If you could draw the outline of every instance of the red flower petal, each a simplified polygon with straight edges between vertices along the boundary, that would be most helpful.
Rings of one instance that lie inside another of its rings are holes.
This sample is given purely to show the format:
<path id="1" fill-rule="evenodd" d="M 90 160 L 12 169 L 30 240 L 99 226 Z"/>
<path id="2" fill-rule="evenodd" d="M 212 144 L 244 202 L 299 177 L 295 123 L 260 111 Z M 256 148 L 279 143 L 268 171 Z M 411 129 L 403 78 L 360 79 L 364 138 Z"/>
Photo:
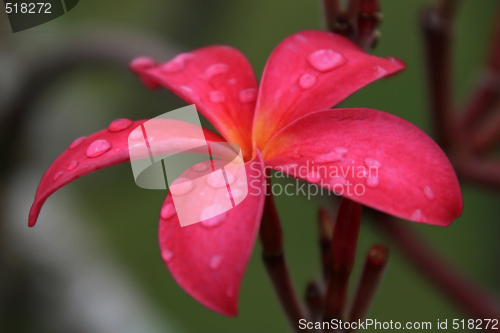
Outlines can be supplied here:
<path id="1" fill-rule="evenodd" d="M 248 194 L 246 198 L 234 208 L 222 214 L 199 223 L 181 227 L 176 211 L 180 209 L 198 209 L 200 204 L 208 204 L 207 209 L 211 207 L 213 197 L 219 195 L 208 185 L 203 189 L 205 195 L 198 200 L 186 200 L 181 207 L 175 207 L 170 192 L 163 205 L 159 228 L 159 240 L 162 257 L 172 275 L 179 285 L 191 296 L 210 309 L 227 316 L 235 316 L 237 312 L 237 300 L 240 286 L 246 266 L 251 255 L 261 219 L 264 201 L 264 189 L 265 183 L 262 158 L 259 152 L 252 160 L 246 164 L 247 179 L 243 180 L 249 184 Z"/>
<path id="2" fill-rule="evenodd" d="M 332 189 L 353 200 L 392 215 L 417 222 L 447 226 L 462 213 L 462 195 L 454 170 L 446 156 L 434 141 L 417 127 L 402 119 L 384 112 L 367 109 L 336 109 L 317 112 L 304 117 L 287 126 L 270 141 L 263 153 L 266 164 L 276 169 L 282 169 L 289 174 Z"/>
<path id="3" fill-rule="evenodd" d="M 75 180 L 89 173 L 117 164 L 130 161 L 128 145 L 129 133 L 147 120 L 133 121 L 126 119 L 119 119 L 112 122 L 108 128 L 93 134 L 87 137 L 78 138 L 53 162 L 44 175 L 39 185 L 36 193 L 34 202 L 30 210 L 28 223 L 30 227 L 34 226 L 42 206 L 47 198 L 58 189 Z M 195 129 L 193 134 L 196 138 L 200 130 L 195 126 L 188 123 L 183 127 L 181 122 L 178 122 L 178 132 L 169 131 L 155 137 L 157 142 L 165 140 L 174 140 L 178 143 L 180 139 L 189 139 L 190 129 Z M 208 141 L 223 141 L 219 136 L 207 130 L 204 130 L 205 139 Z"/>
<path id="4" fill-rule="evenodd" d="M 252 154 L 251 137 L 251 131 L 257 93 L 257 82 L 251 66 L 245 57 L 236 49 L 225 46 L 212 46 L 196 50 L 192 52 L 179 55 L 169 62 L 150 68 L 138 65 L 132 67 L 150 87 L 155 81 L 170 90 L 191 104 L 195 104 L 198 110 L 209 120 L 228 142 L 233 142 L 240 146 L 244 153 L 246 159 L 250 159 Z"/>
<path id="5" fill-rule="evenodd" d="M 322 31 L 305 31 L 289 37 L 279 44 L 270 57 L 263 74 L 257 105 L 253 135 L 253 140 L 257 148 L 262 149 L 267 141 L 282 128 L 296 119 L 309 113 L 332 107 L 360 88 L 378 79 L 402 70 L 404 66 L 400 61 L 393 58 L 385 59 L 369 55 L 352 42 L 342 36 Z"/>

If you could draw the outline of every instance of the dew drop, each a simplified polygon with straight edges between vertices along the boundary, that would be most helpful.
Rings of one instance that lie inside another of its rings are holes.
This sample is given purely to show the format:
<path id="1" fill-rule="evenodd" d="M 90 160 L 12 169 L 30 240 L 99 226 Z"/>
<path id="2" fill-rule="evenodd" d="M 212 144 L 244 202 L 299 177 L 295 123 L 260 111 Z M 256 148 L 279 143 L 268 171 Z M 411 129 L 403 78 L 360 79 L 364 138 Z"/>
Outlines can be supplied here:
<path id="1" fill-rule="evenodd" d="M 312 183 L 318 183 L 321 179 L 321 175 L 317 172 L 313 171 L 307 174 L 306 180 Z"/>
<path id="2" fill-rule="evenodd" d="M 381 78 L 387 75 L 388 71 L 384 68 L 380 66 L 376 66 L 375 69 L 375 77 L 377 78 Z"/>
<path id="3" fill-rule="evenodd" d="M 70 162 L 67 168 L 68 171 L 72 171 L 73 170 L 78 166 L 79 162 L 77 161 L 73 161 L 71 162 Z"/>
<path id="4" fill-rule="evenodd" d="M 344 186 L 346 183 L 347 182 L 345 178 L 341 176 L 336 176 L 330 179 L 330 185 L 333 189 L 336 186 L 341 185 L 339 186 Z"/>
<path id="5" fill-rule="evenodd" d="M 426 222 L 427 220 L 423 213 L 420 209 L 418 209 L 414 211 L 410 219 L 417 222 Z"/>
<path id="6" fill-rule="evenodd" d="M 309 74 L 305 74 L 303 75 L 302 75 L 299 81 L 300 86 L 304 89 L 308 89 L 315 85 L 317 81 L 317 78 L 313 75 Z"/>
<path id="7" fill-rule="evenodd" d="M 160 215 L 162 219 L 166 220 L 170 218 L 176 214 L 176 210 L 174 205 L 171 203 L 164 205 L 161 210 Z"/>
<path id="8" fill-rule="evenodd" d="M 217 189 L 226 187 L 226 183 L 223 175 L 222 172 L 213 172 L 207 177 L 207 181 L 208 185 L 212 187 Z"/>
<path id="9" fill-rule="evenodd" d="M 423 191 L 424 191 L 425 196 L 430 200 L 433 200 L 435 197 L 433 190 L 428 186 L 425 186 Z"/>
<path id="10" fill-rule="evenodd" d="M 228 297 L 230 297 L 231 298 L 235 296 L 234 286 L 233 288 L 233 286 L 229 286 L 226 291 L 227 298 Z"/>
<path id="11" fill-rule="evenodd" d="M 121 119 L 117 119 L 112 122 L 111 123 L 108 127 L 108 130 L 112 132 L 118 132 L 126 129 L 130 127 L 133 123 L 134 122 L 128 119 L 122 118 Z"/>
<path id="12" fill-rule="evenodd" d="M 205 227 L 214 227 L 220 225 L 224 220 L 226 216 L 226 214 L 222 213 L 223 214 L 220 213 L 225 211 L 224 207 L 220 204 L 214 204 L 214 205 L 207 207 L 206 208 L 202 210 L 200 217 L 201 221 L 201 224 Z"/>
<path id="13" fill-rule="evenodd" d="M 221 103 L 225 101 L 225 97 L 223 93 L 219 91 L 211 91 L 209 95 L 210 100 L 214 103 Z"/>
<path id="14" fill-rule="evenodd" d="M 215 270 L 216 269 L 220 267 L 223 257 L 222 255 L 215 255 L 211 257 L 209 265 L 210 268 Z"/>
<path id="15" fill-rule="evenodd" d="M 192 166 L 191 170 L 198 172 L 203 172 L 209 169 L 206 163 L 201 162 Z"/>
<path id="16" fill-rule="evenodd" d="M 87 149 L 86 155 L 90 158 L 94 158 L 102 155 L 111 149 L 111 145 L 108 141 L 104 140 L 97 140 L 90 144 L 90 145 Z"/>
<path id="17" fill-rule="evenodd" d="M 82 144 L 87 138 L 88 137 L 82 137 L 78 138 L 71 143 L 69 147 L 70 151 L 72 149 L 74 149 Z"/>
<path id="18" fill-rule="evenodd" d="M 163 249 L 161 252 L 162 259 L 167 263 L 171 261 L 173 257 L 173 252 L 167 249 Z"/>
<path id="19" fill-rule="evenodd" d="M 235 85 L 237 82 L 238 81 L 234 78 L 228 80 L 228 84 L 233 85 Z"/>
<path id="20" fill-rule="evenodd" d="M 194 187 L 194 183 L 190 180 L 186 178 L 178 178 L 172 182 L 169 188 L 170 188 L 170 192 L 174 195 L 178 196 L 179 195 L 183 195 L 189 193 Z"/>
<path id="21" fill-rule="evenodd" d="M 240 189 L 231 189 L 231 194 L 233 198 L 233 199 L 237 199 L 241 198 L 245 196 L 245 191 L 244 191 Z M 225 195 L 225 197 L 229 199 L 230 198 L 229 193 L 228 191 Z"/>
<path id="22" fill-rule="evenodd" d="M 170 61 L 165 64 L 161 67 L 162 71 L 168 74 L 170 74 L 184 70 L 187 61 L 195 57 L 193 56 L 195 55 L 188 53 L 184 53 L 178 55 Z"/>
<path id="23" fill-rule="evenodd" d="M 336 149 L 335 147 L 335 152 L 336 152 L 342 155 L 343 156 L 344 156 L 348 153 L 348 149 L 344 147 L 337 147 Z"/>
<path id="24" fill-rule="evenodd" d="M 210 80 L 217 75 L 225 73 L 229 71 L 229 66 L 225 64 L 221 63 L 219 64 L 215 64 L 210 66 L 206 69 L 204 73 L 204 77 L 206 80 Z"/>
<path id="25" fill-rule="evenodd" d="M 130 65 L 130 69 L 131 68 L 133 72 L 138 73 L 147 70 L 156 66 L 157 66 L 157 64 L 155 60 L 151 58 L 147 57 L 140 57 L 133 59 Z"/>
<path id="26" fill-rule="evenodd" d="M 56 181 L 65 173 L 61 171 L 62 172 L 58 172 L 54 177 L 53 180 Z"/>
<path id="27" fill-rule="evenodd" d="M 308 42 L 308 38 L 300 34 L 296 34 L 296 39 L 300 41 L 306 43 L 304 42 Z"/>
<path id="28" fill-rule="evenodd" d="M 239 92 L 239 99 L 240 103 L 244 104 L 254 102 L 257 98 L 257 90 L 253 88 L 249 89 L 243 90 Z"/>
<path id="29" fill-rule="evenodd" d="M 378 187 L 380 183 L 380 179 L 376 176 L 371 176 L 367 178 L 366 179 L 366 185 L 371 188 L 374 188 Z"/>
<path id="30" fill-rule="evenodd" d="M 325 72 L 330 71 L 343 65 L 346 63 L 346 59 L 339 53 L 329 49 L 323 49 L 315 52 L 309 55 L 308 60 L 311 65 L 316 69 L 320 71 Z"/>
<path id="31" fill-rule="evenodd" d="M 292 158 L 294 159 L 298 159 L 302 157 L 302 154 L 297 151 L 296 151 L 292 154 Z"/>
<path id="32" fill-rule="evenodd" d="M 332 152 L 330 153 L 318 155 L 315 159 L 315 162 L 320 163 L 330 163 L 344 161 L 344 155 L 340 153 L 336 152 Z"/>
<path id="33" fill-rule="evenodd" d="M 370 167 L 381 168 L 382 166 L 380 162 L 372 158 L 366 158 L 364 161 L 366 166 L 370 168 Z"/>
<path id="34" fill-rule="evenodd" d="M 132 131 L 129 136 L 129 139 L 134 140 L 139 140 L 143 139 L 143 135 L 142 128 L 140 127 L 138 127 Z"/>

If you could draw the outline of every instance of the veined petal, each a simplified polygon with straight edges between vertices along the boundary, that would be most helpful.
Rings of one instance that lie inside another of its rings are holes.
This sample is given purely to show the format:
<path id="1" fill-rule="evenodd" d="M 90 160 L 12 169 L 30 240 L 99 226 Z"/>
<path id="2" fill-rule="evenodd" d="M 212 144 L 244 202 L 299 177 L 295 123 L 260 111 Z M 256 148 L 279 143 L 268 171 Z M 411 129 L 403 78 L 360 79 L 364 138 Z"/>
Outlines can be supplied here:
<path id="1" fill-rule="evenodd" d="M 228 199 L 225 186 L 218 186 L 214 187 L 207 182 L 194 185 L 198 189 L 199 197 L 194 200 L 183 200 L 180 205 L 172 197 L 172 192 L 167 197 L 162 208 L 159 229 L 159 240 L 162 257 L 173 277 L 184 290 L 203 305 L 212 310 L 227 316 L 233 316 L 237 315 L 238 295 L 240 286 L 246 266 L 251 255 L 261 219 L 264 202 L 264 191 L 265 182 L 262 159 L 258 151 L 253 159 L 245 164 L 246 177 L 229 180 L 230 183 L 242 181 L 244 185 L 248 185 L 248 195 L 232 209 L 196 224 L 181 227 L 178 215 L 179 210 L 196 210 L 203 206 L 202 216 L 213 216 L 214 209 L 223 207 L 218 201 Z M 235 201 L 238 194 L 232 189 L 232 195 Z"/>
<path id="2" fill-rule="evenodd" d="M 109 128 L 87 136 L 76 139 L 51 165 L 43 176 L 37 190 L 34 202 L 30 210 L 28 225 L 34 226 L 42 206 L 49 196 L 63 186 L 85 175 L 98 170 L 121 163 L 130 161 L 129 148 L 129 135 L 136 130 L 142 139 L 141 125 L 148 120 L 133 121 L 126 119 L 118 119 L 110 124 Z M 176 129 L 171 131 L 153 131 L 155 143 L 168 147 L 178 148 L 185 141 L 189 147 L 193 147 L 192 140 L 199 140 L 199 127 L 192 124 L 176 121 L 176 125 L 171 127 Z M 223 141 L 221 137 L 207 130 L 203 129 L 205 141 L 200 142 L 199 146 L 206 145 L 206 141 Z M 144 141 L 135 144 L 133 150 L 139 152 L 135 155 L 139 158 L 149 158 L 149 156 L 141 156 L 142 151 L 148 151 Z M 167 147 L 162 153 L 168 153 Z M 162 120 L 154 122 L 158 124 Z"/>
<path id="3" fill-rule="evenodd" d="M 254 121 L 253 140 L 255 147 L 263 150 L 265 145 L 277 131 L 298 118 L 312 112 L 332 107 L 360 88 L 376 80 L 402 70 L 404 66 L 401 61 L 394 58 L 385 59 L 369 55 L 351 41 L 339 35 L 322 31 L 304 31 L 291 36 L 278 45 L 270 57 L 264 71 L 260 88 Z"/>
<path id="4" fill-rule="evenodd" d="M 251 66 L 246 58 L 236 49 L 226 46 L 212 46 L 181 54 L 168 62 L 152 67 L 131 66 L 148 85 L 152 86 L 155 82 L 167 88 L 191 104 L 195 104 L 198 110 L 208 119 L 227 141 L 236 143 L 243 151 L 246 158 L 250 159 L 252 154 L 251 139 L 251 133 L 253 117 L 257 95 L 257 82 Z"/>
<path id="5" fill-rule="evenodd" d="M 462 197 L 460 187 L 452 166 L 446 156 L 436 143 L 421 130 L 407 121 L 387 113 L 369 109 L 335 109 L 316 112 L 301 118 L 281 130 L 269 143 L 263 153 L 265 163 L 277 170 L 282 170 L 290 175 L 321 185 L 362 204 L 398 217 L 418 222 L 442 226 L 447 226 L 462 213 Z"/>

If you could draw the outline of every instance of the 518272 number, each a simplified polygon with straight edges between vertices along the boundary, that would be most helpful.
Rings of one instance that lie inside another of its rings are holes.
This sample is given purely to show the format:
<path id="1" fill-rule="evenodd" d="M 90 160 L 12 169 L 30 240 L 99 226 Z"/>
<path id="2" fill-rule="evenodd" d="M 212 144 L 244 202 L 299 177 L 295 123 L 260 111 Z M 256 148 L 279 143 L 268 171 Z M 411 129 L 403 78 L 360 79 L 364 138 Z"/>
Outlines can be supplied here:
<path id="1" fill-rule="evenodd" d="M 51 14 L 51 3 L 19 3 L 21 4 L 15 3 L 6 3 L 5 5 L 7 14 L 12 14 L 10 13 L 17 14 L 19 13 L 24 14 L 34 14 L 39 13 Z"/>

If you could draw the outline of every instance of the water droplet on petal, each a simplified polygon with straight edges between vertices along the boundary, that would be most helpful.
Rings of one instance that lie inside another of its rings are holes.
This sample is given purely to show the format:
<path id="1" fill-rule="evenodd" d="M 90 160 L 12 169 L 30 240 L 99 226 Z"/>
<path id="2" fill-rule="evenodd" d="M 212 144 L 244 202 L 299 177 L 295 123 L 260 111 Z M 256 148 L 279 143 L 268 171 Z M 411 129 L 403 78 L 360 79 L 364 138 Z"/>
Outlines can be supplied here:
<path id="1" fill-rule="evenodd" d="M 96 140 L 87 148 L 87 152 L 86 153 L 88 158 L 94 158 L 102 155 L 108 151 L 110 148 L 111 150 L 111 145 L 108 141 L 104 140 Z"/>
<path id="2" fill-rule="evenodd" d="M 120 118 L 122 119 L 117 119 L 112 122 L 111 123 L 108 127 L 108 130 L 112 132 L 118 132 L 128 128 L 133 124 L 133 121 L 129 120 L 130 119 Z"/>
<path id="3" fill-rule="evenodd" d="M 70 151 L 72 149 L 74 149 L 79 146 L 85 141 L 86 141 L 87 137 L 81 137 L 79 138 L 78 138 L 71 143 L 69 147 Z"/>
<path id="4" fill-rule="evenodd" d="M 424 189 L 424 193 L 426 197 L 430 200 L 433 200 L 435 197 L 433 190 L 428 186 L 425 186 Z"/>
<path id="5" fill-rule="evenodd" d="M 183 195 L 189 193 L 194 187 L 194 183 L 190 180 L 186 178 L 178 178 L 172 182 L 169 188 L 171 193 L 174 195 L 178 196 L 179 195 Z"/>
<path id="6" fill-rule="evenodd" d="M 176 210 L 174 205 L 171 203 L 167 203 L 169 204 L 164 205 L 161 210 L 160 215 L 162 219 L 166 220 L 170 218 L 176 214 Z"/>
<path id="7" fill-rule="evenodd" d="M 206 171 L 208 169 L 208 165 L 205 163 L 203 161 L 192 166 L 192 168 L 191 168 L 193 171 L 200 172 Z"/>
<path id="8" fill-rule="evenodd" d="M 381 168 L 382 166 L 380 162 L 372 158 L 366 158 L 364 161 L 366 166 L 368 167 L 372 167 Z"/>
<path id="9" fill-rule="evenodd" d="M 312 183 L 316 183 L 320 181 L 321 180 L 321 176 L 318 172 L 312 171 L 313 172 L 309 172 L 306 178 L 306 180 Z"/>
<path id="10" fill-rule="evenodd" d="M 209 95 L 210 100 L 215 103 L 221 103 L 225 101 L 225 96 L 222 92 L 218 91 L 211 91 Z"/>
<path id="11" fill-rule="evenodd" d="M 418 209 L 414 211 L 410 219 L 417 222 L 426 222 L 427 220 L 423 213 L 420 209 Z"/>
<path id="12" fill-rule="evenodd" d="M 300 34 L 296 34 L 296 39 L 302 42 L 308 42 L 308 38 Z"/>
<path id="13" fill-rule="evenodd" d="M 376 66 L 375 69 L 375 77 L 377 78 L 381 78 L 387 75 L 388 71 L 384 68 L 380 66 Z"/>
<path id="14" fill-rule="evenodd" d="M 347 182 L 345 178 L 341 176 L 336 176 L 330 179 L 330 185 L 333 189 L 336 185 L 344 186 L 346 183 Z"/>
<path id="15" fill-rule="evenodd" d="M 212 187 L 217 189 L 226 187 L 226 183 L 223 175 L 222 172 L 213 172 L 207 177 L 207 181 L 208 185 Z"/>
<path id="16" fill-rule="evenodd" d="M 214 270 L 220 267 L 223 257 L 222 255 L 215 255 L 211 257 L 209 265 L 211 269 L 215 269 Z"/>
<path id="17" fill-rule="evenodd" d="M 320 163 L 330 163 L 344 161 L 344 156 L 341 154 L 337 152 L 330 152 L 332 153 L 328 153 L 319 155 L 315 158 L 315 162 Z"/>
<path id="18" fill-rule="evenodd" d="M 343 65 L 346 63 L 346 59 L 339 53 L 329 49 L 322 49 L 324 50 L 319 50 L 309 55 L 308 60 L 311 65 L 316 69 L 323 72 L 330 71 Z"/>
<path id="19" fill-rule="evenodd" d="M 371 188 L 375 188 L 379 186 L 380 182 L 380 180 L 377 176 L 373 176 L 373 175 L 366 178 L 366 182 L 367 186 Z"/>
<path id="20" fill-rule="evenodd" d="M 294 159 L 298 159 L 302 157 L 302 154 L 300 152 L 296 151 L 292 154 L 292 158 Z"/>
<path id="21" fill-rule="evenodd" d="M 343 156 L 344 156 L 348 153 L 348 149 L 344 147 L 337 147 L 336 149 L 335 147 L 335 152 L 336 152 L 342 155 Z"/>
<path id="22" fill-rule="evenodd" d="M 230 297 L 231 298 L 235 296 L 234 286 L 233 288 L 233 286 L 229 286 L 226 291 L 227 298 L 228 297 Z"/>
<path id="23" fill-rule="evenodd" d="M 193 99 L 197 99 L 199 98 L 195 91 L 191 88 L 187 86 L 180 86 L 181 89 L 186 93 Z"/>
<path id="24" fill-rule="evenodd" d="M 72 171 L 73 170 L 78 166 L 79 162 L 77 161 L 73 161 L 71 162 L 70 162 L 67 168 L 68 171 Z"/>
<path id="25" fill-rule="evenodd" d="M 240 189 L 233 189 L 231 190 L 231 194 L 233 198 L 233 199 L 237 199 L 241 198 L 245 196 L 245 191 L 244 191 Z M 229 193 L 228 191 L 225 195 L 225 197 L 229 199 L 230 198 Z"/>
<path id="26" fill-rule="evenodd" d="M 220 212 L 224 212 L 225 210 L 223 206 L 219 204 L 214 204 L 214 205 L 207 207 L 202 211 L 200 216 L 201 222 L 202 225 L 206 227 L 213 227 L 217 226 L 225 220 L 226 214 Z"/>
<path id="27" fill-rule="evenodd" d="M 65 173 L 61 171 L 62 172 L 58 172 L 54 177 L 53 180 L 56 181 Z"/>
<path id="28" fill-rule="evenodd" d="M 170 74 L 184 70 L 187 61 L 195 57 L 193 56 L 195 55 L 188 53 L 184 53 L 178 55 L 170 61 L 165 64 L 161 67 L 162 71 L 168 74 Z"/>
<path id="29" fill-rule="evenodd" d="M 140 127 L 138 127 L 132 131 L 129 136 L 129 139 L 134 140 L 139 140 L 143 139 L 143 135 L 142 128 Z"/>
<path id="30" fill-rule="evenodd" d="M 229 66 L 225 64 L 221 63 L 219 64 L 215 64 L 208 67 L 205 71 L 203 77 L 207 80 L 211 80 L 214 76 L 225 73 L 229 71 Z"/>
<path id="31" fill-rule="evenodd" d="M 228 84 L 233 85 L 235 85 L 237 82 L 238 81 L 234 78 L 228 80 Z"/>
<path id="32" fill-rule="evenodd" d="M 257 90 L 253 88 L 249 89 L 243 90 L 239 92 L 239 101 L 244 104 L 254 102 L 257 98 Z"/>
<path id="33" fill-rule="evenodd" d="M 310 74 L 305 74 L 303 75 L 302 75 L 299 81 L 300 86 L 304 89 L 308 89 L 315 85 L 317 81 L 317 78 L 314 76 Z"/>
<path id="34" fill-rule="evenodd" d="M 173 257 L 173 252 L 167 249 L 163 249 L 161 252 L 162 259 L 167 263 L 171 261 Z"/>

